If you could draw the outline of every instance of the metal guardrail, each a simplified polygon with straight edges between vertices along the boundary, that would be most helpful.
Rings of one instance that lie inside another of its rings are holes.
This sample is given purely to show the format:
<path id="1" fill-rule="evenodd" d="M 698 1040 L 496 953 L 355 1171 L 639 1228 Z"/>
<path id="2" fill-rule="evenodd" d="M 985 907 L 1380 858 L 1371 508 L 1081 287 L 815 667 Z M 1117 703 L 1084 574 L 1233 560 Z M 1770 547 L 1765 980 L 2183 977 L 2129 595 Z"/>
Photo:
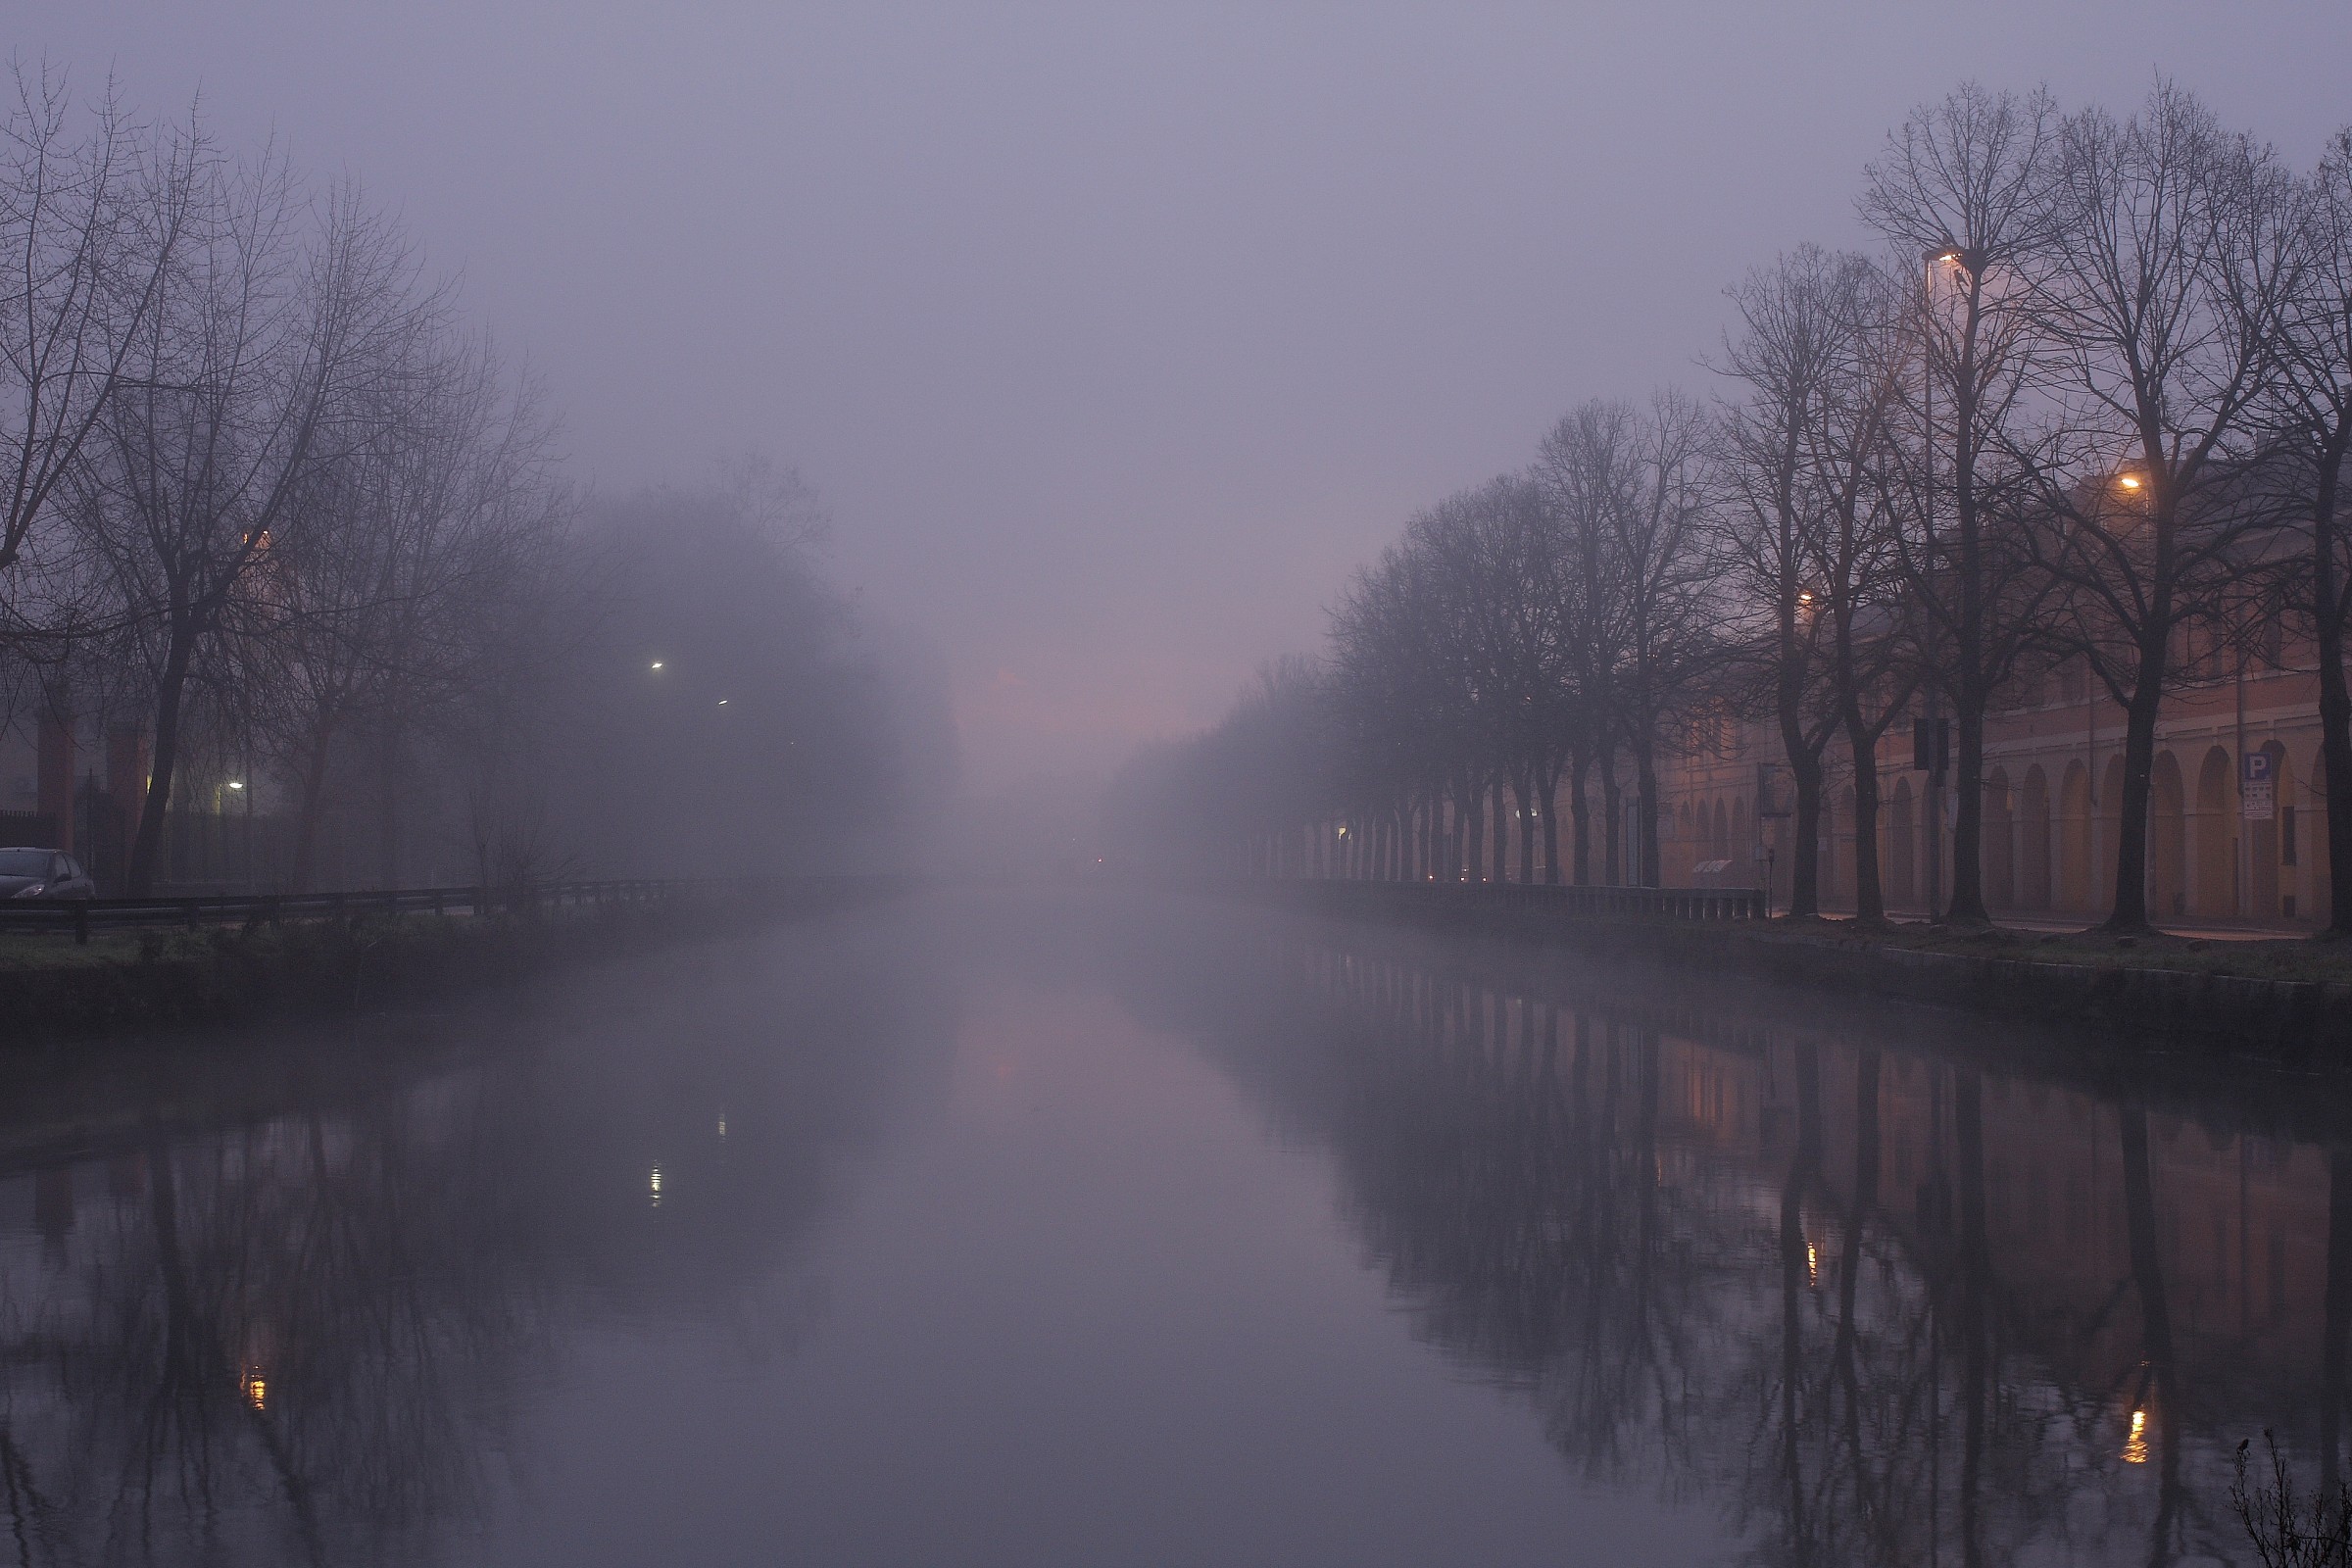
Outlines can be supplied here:
<path id="1" fill-rule="evenodd" d="M 368 913 L 421 912 L 456 914 L 531 911 L 587 906 L 645 905 L 738 885 L 724 881 L 628 879 L 541 883 L 518 888 L 452 887 L 284 895 L 123 898 L 84 900 L 0 899 L 0 930 L 71 931 L 78 943 L 87 944 L 92 931 L 163 926 L 273 925 L 287 919 L 341 919 Z"/>
<path id="2" fill-rule="evenodd" d="M 1399 882 L 1342 879 L 1302 879 L 1294 885 L 1348 890 L 1359 895 L 1400 903 L 1438 904 L 1488 910 L 1557 915 L 1654 918 L 1714 922 L 1763 919 L 1766 915 L 1765 893 L 1756 889 L 1658 888 L 1494 883 Z"/>

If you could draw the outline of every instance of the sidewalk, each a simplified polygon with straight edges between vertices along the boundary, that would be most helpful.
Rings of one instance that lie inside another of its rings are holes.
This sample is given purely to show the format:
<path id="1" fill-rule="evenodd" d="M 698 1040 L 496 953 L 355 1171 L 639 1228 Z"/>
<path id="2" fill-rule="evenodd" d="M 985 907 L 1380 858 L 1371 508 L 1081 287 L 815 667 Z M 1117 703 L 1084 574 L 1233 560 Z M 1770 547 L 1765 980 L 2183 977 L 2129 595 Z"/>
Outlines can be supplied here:
<path id="1" fill-rule="evenodd" d="M 2170 936 L 2209 941 L 2262 941 L 2305 939 L 2315 934 L 2317 926 L 2299 922 L 2178 918 L 2154 922 L 2158 930 Z M 1993 914 L 1994 925 L 2014 930 L 2054 933 L 2071 933 L 2096 928 L 2102 916 L 2008 911 Z M 1916 924 L 1928 918 L 1924 908 L 1889 909 L 1888 919 Z M 1824 920 L 1851 920 L 1851 911 L 1824 911 Z"/>

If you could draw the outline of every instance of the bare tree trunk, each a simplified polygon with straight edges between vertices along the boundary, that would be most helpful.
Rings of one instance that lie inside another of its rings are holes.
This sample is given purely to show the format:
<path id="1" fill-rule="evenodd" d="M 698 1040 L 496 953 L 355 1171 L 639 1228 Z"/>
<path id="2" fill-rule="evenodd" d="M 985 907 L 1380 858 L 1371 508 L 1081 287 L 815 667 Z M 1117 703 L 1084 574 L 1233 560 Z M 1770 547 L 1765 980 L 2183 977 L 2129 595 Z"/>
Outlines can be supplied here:
<path id="1" fill-rule="evenodd" d="M 1819 754 L 1801 747 L 1791 754 L 1790 762 L 1795 791 L 1794 842 L 1791 848 L 1791 891 L 1789 916 L 1816 916 L 1819 912 L 1819 851 L 1823 786 L 1823 771 Z"/>
<path id="2" fill-rule="evenodd" d="M 323 716 L 316 723 L 306 754 L 298 803 L 291 892 L 312 892 L 317 831 L 322 804 L 332 726 Z"/>
<path id="3" fill-rule="evenodd" d="M 1854 811 L 1853 816 L 1856 920 L 1862 922 L 1881 923 L 1886 915 L 1878 849 L 1879 786 L 1875 750 L 1876 738 L 1861 716 L 1858 706 L 1849 702 L 1844 718 L 1854 774 Z"/>
<path id="4" fill-rule="evenodd" d="M 1573 826 L 1573 881 L 1576 886 L 1591 886 L 1591 832 L 1588 782 L 1589 758 L 1581 752 L 1572 755 L 1570 768 L 1570 804 Z"/>
<path id="5" fill-rule="evenodd" d="M 1450 868 L 1456 877 L 1474 883 L 1485 881 L 1485 789 L 1481 780 L 1466 775 L 1461 782 L 1455 818 L 1458 846 Z"/>
<path id="6" fill-rule="evenodd" d="M 1562 767 L 1557 761 L 1539 765 L 1539 786 L 1542 797 L 1543 848 L 1544 880 L 1547 885 L 1559 885 L 1561 881 L 1559 858 L 1559 838 L 1557 824 L 1557 799 Z"/>
<path id="7" fill-rule="evenodd" d="M 1498 770 L 1493 775 L 1489 785 L 1492 879 L 1497 883 L 1508 882 L 1510 818 L 1506 807 L 1507 795 L 1504 771 Z"/>
<path id="8" fill-rule="evenodd" d="M 1653 888 L 1660 885 L 1660 849 L 1658 829 L 1658 793 L 1653 742 L 1645 733 L 1636 748 L 1637 788 L 1636 805 L 1640 819 L 1637 827 L 1638 886 Z"/>
<path id="9" fill-rule="evenodd" d="M 1616 775 L 1614 753 L 1603 760 L 1601 771 L 1604 826 L 1603 835 L 1603 879 L 1607 886 L 1624 886 L 1622 866 L 1622 791 Z"/>
<path id="10" fill-rule="evenodd" d="M 175 629 L 157 687 L 154 737 L 149 782 L 131 851 L 125 889 L 131 897 L 145 897 L 153 893 L 158 860 L 163 849 L 169 808 L 180 746 L 180 721 L 186 682 L 193 654 L 183 629 Z"/>
<path id="11" fill-rule="evenodd" d="M 1535 884 L 1535 842 L 1538 829 L 1539 808 L 1535 792 L 1537 772 L 1535 764 L 1524 764 L 1518 775 L 1515 785 L 1519 806 L 1519 838 L 1518 843 L 1519 880 L 1522 885 Z"/>
<path id="12" fill-rule="evenodd" d="M 2147 931 L 2150 924 L 2146 894 L 2149 814 L 2156 729 L 2160 709 L 2165 649 L 2160 638 L 2151 651 L 2144 636 L 2132 700 L 2128 705 L 2113 909 L 2104 929 L 2124 935 Z M 2156 626 L 2169 628 L 2170 616 L 2161 613 L 2151 618 Z"/>
<path id="13" fill-rule="evenodd" d="M 380 810 L 378 828 L 381 885 L 390 889 L 402 885 L 402 833 L 401 807 L 404 796 L 401 777 L 403 727 L 397 715 L 386 720 L 380 763 Z"/>

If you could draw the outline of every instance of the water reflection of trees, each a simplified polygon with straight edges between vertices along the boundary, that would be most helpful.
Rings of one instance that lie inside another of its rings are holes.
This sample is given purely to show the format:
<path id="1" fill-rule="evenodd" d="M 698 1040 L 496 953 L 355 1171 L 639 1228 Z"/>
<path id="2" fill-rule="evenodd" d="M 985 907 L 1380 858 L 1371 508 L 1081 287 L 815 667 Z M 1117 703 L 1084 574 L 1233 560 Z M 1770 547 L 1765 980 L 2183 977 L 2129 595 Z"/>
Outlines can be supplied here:
<path id="1" fill-rule="evenodd" d="M 44 1168 L 46 1237 L 0 1248 L 0 1508 L 24 1563 L 428 1561 L 448 1533 L 480 1522 L 505 1475 L 520 1396 L 552 1373 L 561 1331 L 614 1316 L 721 1322 L 764 1348 L 791 1342 L 809 1298 L 781 1280 L 919 1041 L 944 1036 L 935 1000 L 869 965 L 783 965 L 774 994 L 684 985 L 673 968 L 598 982 L 560 1010 L 348 1100 L 318 1104 L 292 1087 L 270 1112 L 194 1131 L 161 1113 L 96 1156 Z"/>
<path id="2" fill-rule="evenodd" d="M 1298 1136 L 1327 1142 L 1342 1169 L 1348 1216 L 1429 1344 L 1534 1403 L 1559 1452 L 1583 1475 L 1721 1509 L 1759 1563 L 2226 1560 L 2237 1539 L 2225 1499 L 2228 1448 L 2264 1424 L 2334 1448 L 2344 1377 L 2344 1195 L 2324 1200 L 2339 1161 L 2315 1147 L 2266 1135 L 2242 1105 L 2230 1126 L 1921 1047 L 1885 1014 L 1763 1023 L 1689 991 L 1664 1005 L 1633 984 L 1516 975 L 1505 965 L 1334 933 L 1310 941 L 1252 930 L 1170 979 L 1147 962 L 1129 971 L 1140 1004 L 1188 1028 Z"/>

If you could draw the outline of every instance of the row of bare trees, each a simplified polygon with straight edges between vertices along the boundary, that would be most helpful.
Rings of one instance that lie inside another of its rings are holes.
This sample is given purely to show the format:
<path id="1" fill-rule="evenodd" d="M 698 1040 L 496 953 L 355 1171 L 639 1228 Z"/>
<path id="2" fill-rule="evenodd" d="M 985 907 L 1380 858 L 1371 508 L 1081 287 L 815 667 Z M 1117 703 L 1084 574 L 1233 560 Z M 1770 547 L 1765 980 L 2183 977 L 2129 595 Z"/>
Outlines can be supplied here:
<path id="1" fill-rule="evenodd" d="M 143 122 L 110 99 L 84 106 L 56 72 L 20 66 L 0 121 L 0 641 L 14 722 L 81 723 L 135 736 L 137 791 L 108 808 L 123 820 L 121 885 L 143 894 L 169 873 L 166 833 L 189 795 L 265 780 L 284 838 L 281 881 L 315 886 L 329 806 L 372 806 L 378 877 L 398 880 L 419 815 L 487 878 L 591 863 L 650 872 L 674 842 L 590 797 L 599 781 L 727 771 L 735 793 L 725 810 L 641 800 L 641 815 L 773 823 L 791 814 L 794 779 L 844 758 L 808 809 L 882 799 L 891 740 L 844 606 L 816 575 L 806 497 L 777 512 L 799 481 L 772 473 L 585 507 L 560 474 L 543 395 L 465 320 L 396 224 L 353 183 L 306 180 L 275 147 L 245 156 L 220 145 L 202 124 Z M 685 735 L 662 715 L 587 735 L 665 662 L 701 707 L 731 698 L 728 729 Z M 680 659 L 690 627 L 727 658 Z M 791 688 L 800 707 L 790 714 L 760 697 Z"/>
<path id="2" fill-rule="evenodd" d="M 10 477 L 0 542 L 0 635 L 24 706 L 104 713 L 145 738 L 144 789 L 130 808 L 125 886 L 144 893 L 156 882 L 168 819 L 188 767 L 227 744 L 286 783 L 297 829 L 293 880 L 304 885 L 336 743 L 366 722 L 397 749 L 401 727 L 440 715 L 505 651 L 499 629 L 514 599 L 540 590 L 564 505 L 533 394 L 458 317 L 398 228 L 354 186 L 306 183 L 277 149 L 237 157 L 197 122 L 172 127 L 134 120 L 116 102 L 80 109 L 58 73 L 20 67 L 13 75 L 0 175 L 0 371 L 10 417 L 0 447 Z"/>
<path id="3" fill-rule="evenodd" d="M 1605 822 L 1632 794 L 1629 830 L 1601 834 L 1601 878 L 1657 881 L 1660 755 L 1719 743 L 1732 721 L 1769 724 L 1791 785 L 1795 844 L 1820 844 L 1832 770 L 1851 776 L 1858 912 L 1884 914 L 1876 848 L 1880 748 L 1898 719 L 1925 720 L 1932 755 L 1948 720 L 1952 880 L 1937 911 L 1961 922 L 1987 918 L 1983 868 L 1986 717 L 2056 665 L 2085 671 L 2123 713 L 2123 792 L 2112 867 L 2115 928 L 2146 925 L 2147 820 L 2159 719 L 2169 694 L 2217 660 L 2317 662 L 2335 920 L 2352 930 L 2352 709 L 2342 660 L 2352 582 L 2340 497 L 2352 439 L 2352 129 L 2304 173 L 2169 82 L 2128 117 L 1968 85 L 1911 115 L 1866 171 L 1857 211 L 1885 247 L 1873 255 L 1800 246 L 1733 287 L 1734 325 L 1713 362 L 1722 395 L 1588 403 L 1557 423 L 1531 466 L 1433 507 L 1343 595 L 1317 686 L 1333 756 L 1315 769 L 1324 793 L 1248 818 L 1259 840 L 1337 821 L 1358 842 L 1343 861 L 1355 874 L 1443 878 L 1503 875 L 1506 812 L 1519 819 L 1519 877 L 1592 880 L 1587 778 L 1596 776 Z M 1819 909 L 1817 857 L 1796 855 L 1793 912 Z M 1564 858 L 1548 808 L 1563 786 L 1574 829 Z"/>

